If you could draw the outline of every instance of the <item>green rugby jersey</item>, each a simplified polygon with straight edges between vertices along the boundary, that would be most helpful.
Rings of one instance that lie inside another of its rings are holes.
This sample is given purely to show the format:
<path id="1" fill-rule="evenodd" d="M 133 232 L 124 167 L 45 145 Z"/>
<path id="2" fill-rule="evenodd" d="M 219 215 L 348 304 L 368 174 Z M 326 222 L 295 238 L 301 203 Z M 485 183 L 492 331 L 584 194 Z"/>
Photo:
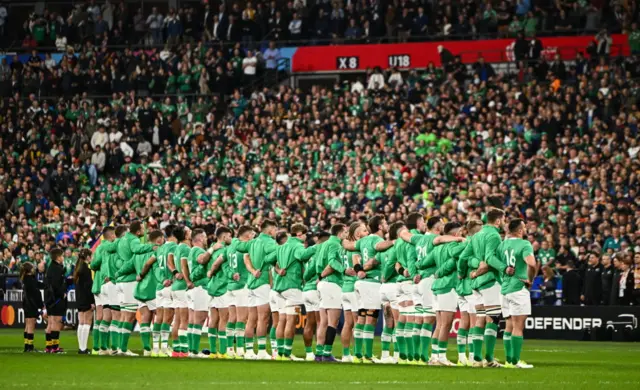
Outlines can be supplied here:
<path id="1" fill-rule="evenodd" d="M 122 266 L 121 266 L 116 273 L 116 283 L 127 283 L 136 281 L 136 274 L 134 265 L 133 260 L 133 256 L 131 259 L 122 262 Z"/>
<path id="2" fill-rule="evenodd" d="M 206 252 L 206 250 L 200 247 L 195 246 L 191 248 L 188 257 L 189 273 L 189 277 L 191 281 L 194 285 L 194 287 L 203 287 L 207 285 L 209 281 L 207 278 L 207 264 L 202 264 L 198 263 L 198 257 Z"/>
<path id="3" fill-rule="evenodd" d="M 112 241 L 103 240 L 96 249 L 89 267 L 95 271 L 92 287 L 92 294 L 100 294 L 101 288 L 104 283 L 104 280 L 107 275 L 108 261 L 108 257 L 115 253 L 116 243 Z"/>
<path id="4" fill-rule="evenodd" d="M 154 272 L 148 272 L 143 279 L 137 282 L 134 292 L 134 296 L 137 300 L 144 301 L 155 299 L 156 295 L 157 280 L 156 280 Z M 151 257 L 155 256 L 155 252 L 148 252 L 143 254 L 137 254 L 133 255 L 132 262 L 135 269 L 135 274 L 140 276 L 146 263 Z"/>
<path id="5" fill-rule="evenodd" d="M 317 285 L 316 280 L 317 282 L 316 261 L 317 256 L 313 256 L 310 260 L 305 266 L 303 276 L 304 284 L 303 291 L 310 291 L 317 290 Z M 318 247 L 323 244 L 321 244 L 315 246 Z"/>
<path id="6" fill-rule="evenodd" d="M 421 278 L 427 278 L 433 276 L 436 270 L 436 266 L 431 264 L 427 264 L 426 261 L 428 254 L 434 247 L 434 241 L 437 235 L 432 233 L 426 233 L 422 235 L 413 234 L 411 238 L 411 244 L 415 246 L 417 256 L 416 267 Z"/>
<path id="7" fill-rule="evenodd" d="M 273 290 L 277 292 L 282 292 L 291 289 L 302 289 L 303 281 L 303 263 L 307 262 L 315 253 L 317 248 L 313 246 L 305 249 L 303 241 L 296 237 L 289 237 L 285 243 L 277 248 L 269 257 L 275 257 L 278 267 L 287 271 L 283 277 L 275 273 L 273 284 Z M 270 259 L 266 262 L 271 263 L 274 261 Z"/>
<path id="8" fill-rule="evenodd" d="M 169 255 L 174 253 L 178 246 L 178 244 L 171 241 L 167 241 L 161 246 L 157 249 L 156 254 L 156 261 L 153 266 L 153 271 L 155 275 L 157 283 L 156 290 L 162 290 L 164 287 L 164 282 L 167 280 L 172 280 L 173 276 L 167 265 Z"/>
<path id="9" fill-rule="evenodd" d="M 466 245 L 456 242 L 451 242 L 436 246 L 430 251 L 425 262 L 427 264 L 436 266 L 436 270 L 435 274 L 436 278 L 432 286 L 432 289 L 435 295 L 445 294 L 456 288 L 457 283 L 456 260 L 460 255 L 464 249 Z"/>
<path id="10" fill-rule="evenodd" d="M 393 246 L 381 254 L 382 260 L 381 269 L 382 283 L 396 283 L 398 280 L 400 275 L 396 271 L 395 267 L 397 260 L 396 254 L 396 250 L 395 246 Z"/>
<path id="11" fill-rule="evenodd" d="M 499 246 L 495 254 L 498 260 L 508 266 L 514 267 L 515 271 L 513 276 L 505 274 L 502 277 L 501 292 L 503 295 L 520 291 L 526 287 L 525 283 L 528 279 L 528 266 L 525 260 L 529 255 L 533 255 L 533 248 L 530 242 L 526 240 L 514 237 L 507 237 Z"/>
<path id="12" fill-rule="evenodd" d="M 322 280 L 342 286 L 344 269 L 343 261 L 340 257 L 341 241 L 338 237 L 333 235 L 319 247 L 316 253 L 315 263 L 315 267 L 317 275 L 320 276 L 325 268 L 329 266 L 335 271 Z"/>
<path id="13" fill-rule="evenodd" d="M 500 275 L 507 266 L 496 259 L 494 254 L 501 241 L 498 228 L 490 225 L 485 225 L 479 232 L 472 236 L 467 246 L 461 255 L 468 262 L 468 266 L 471 272 L 478 269 L 480 262 L 485 261 L 489 267 L 489 271 L 471 281 L 471 286 L 473 290 L 483 290 L 491 287 L 500 280 Z"/>
<path id="14" fill-rule="evenodd" d="M 458 280 L 456 287 L 456 293 L 460 296 L 468 296 L 472 294 L 471 282 L 470 275 L 471 270 L 469 269 L 467 260 L 463 258 L 462 253 L 461 254 L 456 261 L 456 265 Z M 465 247 L 462 251 L 464 252 L 469 244 L 470 238 L 466 238 L 468 239 L 463 243 Z"/>
<path id="15" fill-rule="evenodd" d="M 115 284 L 117 279 L 116 274 L 119 269 L 122 265 L 122 261 L 116 251 L 120 238 L 118 238 L 113 241 L 114 245 L 111 250 L 106 250 L 106 254 L 102 261 L 103 263 L 101 267 L 103 270 L 103 275 L 109 278 L 111 282 Z"/>
<path id="16" fill-rule="evenodd" d="M 213 297 L 218 297 L 224 295 L 227 291 L 227 287 L 234 273 L 230 268 L 227 253 L 230 246 L 226 246 L 215 251 L 212 255 L 208 269 L 210 269 L 212 264 L 222 255 L 222 264 L 208 281 L 206 288 L 209 295 Z"/>
<path id="17" fill-rule="evenodd" d="M 360 253 L 362 259 L 361 264 L 364 265 L 369 260 L 376 257 L 378 253 L 375 248 L 377 243 L 384 241 L 379 235 L 371 234 L 358 240 L 355 245 L 356 250 Z M 380 258 L 377 258 L 378 264 L 373 268 L 366 272 L 366 276 L 363 280 L 371 282 L 375 282 L 379 283 L 381 280 L 382 269 L 381 264 L 382 262 Z"/>
<path id="18" fill-rule="evenodd" d="M 353 260 L 354 255 L 359 255 L 359 252 L 355 251 L 349 251 L 341 247 L 340 252 L 340 256 L 343 261 L 345 270 L 354 267 Z M 343 279 L 342 292 L 344 293 L 355 292 L 355 283 L 357 279 L 357 276 L 351 276 L 344 274 Z"/>
<path id="19" fill-rule="evenodd" d="M 407 270 L 409 274 L 408 278 L 403 275 L 399 275 L 396 282 L 403 282 L 408 280 L 412 280 L 418 273 L 416 266 L 417 257 L 417 253 L 415 247 L 409 243 L 401 239 L 397 239 L 394 245 L 396 260 L 403 268 Z"/>
<path id="20" fill-rule="evenodd" d="M 181 260 L 184 258 L 188 260 L 188 257 L 191 249 L 188 245 L 184 243 L 180 243 L 175 250 L 174 255 L 174 263 L 177 271 L 182 273 L 182 269 Z M 181 291 L 187 289 L 187 284 L 184 278 L 180 280 L 177 279 L 173 282 L 172 287 L 172 291 Z"/>
<path id="21" fill-rule="evenodd" d="M 241 289 L 247 286 L 247 284 L 249 273 L 244 262 L 244 254 L 237 250 L 237 246 L 241 241 L 236 238 L 233 238 L 232 242 L 227 249 L 225 255 L 227 259 L 228 266 L 231 272 L 228 282 L 227 288 L 229 291 L 233 291 Z M 233 274 L 238 273 L 240 277 L 238 281 L 233 280 Z"/>
<path id="22" fill-rule="evenodd" d="M 252 274 L 249 274 L 247 282 L 247 287 L 253 290 L 269 283 L 269 269 L 275 262 L 275 257 L 267 257 L 277 249 L 278 245 L 274 238 L 266 234 L 262 233 L 256 238 L 247 242 L 239 242 L 237 245 L 237 250 L 242 253 L 249 253 L 251 263 L 255 269 L 261 271 L 261 275 L 257 278 Z"/>

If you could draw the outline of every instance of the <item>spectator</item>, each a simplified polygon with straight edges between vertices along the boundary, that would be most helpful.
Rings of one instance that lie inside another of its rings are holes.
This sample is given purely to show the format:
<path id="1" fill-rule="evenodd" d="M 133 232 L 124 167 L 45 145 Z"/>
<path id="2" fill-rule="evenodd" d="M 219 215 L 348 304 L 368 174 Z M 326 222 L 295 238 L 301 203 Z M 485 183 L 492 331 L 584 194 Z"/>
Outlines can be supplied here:
<path id="1" fill-rule="evenodd" d="M 635 55 L 636 55 L 640 54 L 640 28 L 638 27 L 638 23 L 633 23 L 631 29 L 631 31 L 628 35 L 628 39 L 630 47 L 631 53 Z M 1 15 L 1 11 L 0 9 L 0 13 Z M 1 20 L 0 23 L 1 25 Z"/>
<path id="2" fill-rule="evenodd" d="M 256 76 L 257 71 L 258 63 L 257 57 L 254 55 L 253 51 L 249 50 L 246 57 L 242 61 L 242 66 L 244 81 L 245 85 L 250 85 L 254 83 Z"/>
<path id="3" fill-rule="evenodd" d="M 179 38 L 183 32 L 182 22 L 181 24 L 180 15 L 176 14 L 175 9 L 171 8 L 168 13 L 166 18 L 164 19 L 164 23 L 166 27 L 167 35 L 167 44 L 174 45 L 179 42 Z"/>
<path id="4" fill-rule="evenodd" d="M 91 164 L 96 168 L 98 172 L 102 172 L 104 170 L 106 163 L 106 156 L 100 145 L 96 145 L 95 150 L 91 158 Z"/>
<path id="5" fill-rule="evenodd" d="M 542 269 L 543 277 L 543 281 L 540 286 L 542 292 L 542 296 L 543 304 L 551 306 L 554 305 L 557 299 L 556 296 L 556 287 L 555 274 L 552 268 L 548 266 L 543 266 Z"/>
<path id="6" fill-rule="evenodd" d="M 602 29 L 596 36 L 595 39 L 597 43 L 597 51 L 598 55 L 603 56 L 609 56 L 612 42 L 612 37 L 606 29 Z"/>
<path id="7" fill-rule="evenodd" d="M 601 281 L 602 289 L 602 295 L 601 304 L 605 305 L 609 305 L 611 300 L 611 296 L 612 286 L 614 282 L 614 276 L 615 270 L 612 263 L 610 255 L 603 255 L 601 261 L 603 267 L 602 272 L 602 283 Z"/>
<path id="8" fill-rule="evenodd" d="M 153 7 L 151 14 L 147 18 L 145 24 L 148 27 L 151 34 L 152 41 L 154 45 L 163 45 L 163 34 L 162 32 L 164 20 L 163 16 L 158 11 L 157 7 Z"/>
<path id="9" fill-rule="evenodd" d="M 99 147 L 104 148 L 104 147 L 109 140 L 109 136 L 106 132 L 106 130 L 103 125 L 98 128 L 98 132 L 94 133 L 91 139 L 91 147 L 94 149 L 99 146 Z"/>
<path id="10" fill-rule="evenodd" d="M 63 247 L 66 247 L 74 243 L 74 237 L 72 232 L 70 232 L 68 223 L 64 223 L 62 226 L 62 231 L 57 234 L 55 239 L 56 243 L 57 244 Z"/>
<path id="11" fill-rule="evenodd" d="M 291 21 L 290 22 L 288 27 L 290 39 L 294 40 L 298 40 L 302 39 L 303 35 L 302 34 L 303 28 L 302 21 L 299 16 L 298 13 L 294 13 Z"/>
<path id="12" fill-rule="evenodd" d="M 625 255 L 620 266 L 620 275 L 615 281 L 618 287 L 618 295 L 617 304 L 624 306 L 627 306 L 636 304 L 634 297 L 634 288 L 635 284 L 633 268 L 633 261 L 629 256 Z"/>
<path id="13" fill-rule="evenodd" d="M 588 260 L 588 263 L 586 267 L 582 291 L 581 300 L 585 305 L 596 305 L 600 304 L 602 295 L 602 265 L 600 264 L 598 255 L 594 253 L 590 253 Z"/>

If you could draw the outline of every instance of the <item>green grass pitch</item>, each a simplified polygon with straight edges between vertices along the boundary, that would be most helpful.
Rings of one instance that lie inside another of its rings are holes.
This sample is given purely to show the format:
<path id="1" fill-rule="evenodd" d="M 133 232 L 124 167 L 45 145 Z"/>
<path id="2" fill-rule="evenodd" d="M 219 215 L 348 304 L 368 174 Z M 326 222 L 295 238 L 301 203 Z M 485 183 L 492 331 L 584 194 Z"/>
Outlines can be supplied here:
<path id="1" fill-rule="evenodd" d="M 531 370 L 486 369 L 375 365 L 323 364 L 308 362 L 261 362 L 177 359 L 78 356 L 75 332 L 63 332 L 61 344 L 68 351 L 66 355 L 22 354 L 22 332 L 18 330 L 1 330 L 0 335 L 0 388 L 43 388 L 120 389 L 139 388 L 162 389 L 201 389 L 208 388 L 237 389 L 275 388 L 280 389 L 411 389 L 446 388 L 450 389 L 507 388 L 512 390 L 536 388 L 540 390 L 552 388 L 583 389 L 590 388 L 640 389 L 640 344 L 630 343 L 581 342 L 525 340 L 523 358 L 536 367 Z M 304 356 L 301 336 L 297 336 L 293 352 L 298 356 Z M 133 333 L 130 345 L 138 353 L 141 348 L 139 336 Z M 35 346 L 41 349 L 44 344 L 44 333 L 37 333 Z M 450 343 L 449 358 L 455 362 L 456 353 L 454 344 Z M 502 360 L 504 356 L 500 340 L 497 347 L 497 356 Z M 338 340 L 334 350 L 341 351 Z M 203 347 L 208 344 L 203 336 Z"/>

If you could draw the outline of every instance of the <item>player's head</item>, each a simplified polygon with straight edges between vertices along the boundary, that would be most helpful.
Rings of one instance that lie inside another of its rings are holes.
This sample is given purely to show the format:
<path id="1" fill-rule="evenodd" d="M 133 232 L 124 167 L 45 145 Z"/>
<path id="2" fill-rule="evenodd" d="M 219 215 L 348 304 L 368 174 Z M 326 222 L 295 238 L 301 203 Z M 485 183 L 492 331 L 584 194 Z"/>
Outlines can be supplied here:
<path id="1" fill-rule="evenodd" d="M 525 229 L 525 225 L 523 219 L 519 218 L 513 218 L 508 224 L 508 231 L 510 236 L 522 238 L 524 234 Z"/>
<path id="2" fill-rule="evenodd" d="M 165 227 L 164 232 L 167 239 L 176 239 L 176 238 L 174 234 L 174 230 L 176 229 L 177 225 L 173 224 L 170 224 Z"/>
<path id="3" fill-rule="evenodd" d="M 375 215 L 369 219 L 368 224 L 369 231 L 373 234 L 382 233 L 386 233 L 388 230 L 388 226 L 386 221 L 386 217 L 383 215 Z"/>
<path id="4" fill-rule="evenodd" d="M 417 212 L 413 212 L 408 215 L 406 219 L 406 226 L 409 230 L 413 230 L 415 229 L 421 232 L 424 232 L 425 226 L 424 220 L 424 216 L 421 213 Z"/>
<path id="5" fill-rule="evenodd" d="M 346 225 L 342 224 L 343 223 L 338 223 L 331 226 L 330 232 L 332 236 L 335 236 L 341 239 L 345 238 L 347 231 Z"/>
<path id="6" fill-rule="evenodd" d="M 149 242 L 150 242 L 157 245 L 162 245 L 164 242 L 164 233 L 160 230 L 152 230 L 148 235 Z"/>
<path id="7" fill-rule="evenodd" d="M 115 234 L 117 238 L 119 238 L 123 236 L 129 229 L 130 228 L 126 225 L 118 225 L 115 229 Z"/>
<path id="8" fill-rule="evenodd" d="M 50 256 L 51 260 L 55 262 L 62 263 L 63 261 L 63 256 L 64 252 L 61 248 L 57 248 L 57 247 L 50 251 Z"/>
<path id="9" fill-rule="evenodd" d="M 173 235 L 176 239 L 178 242 L 182 242 L 186 240 L 186 232 L 184 226 L 175 226 L 175 228 L 173 230 Z"/>
<path id="10" fill-rule="evenodd" d="M 434 233 L 439 234 L 443 227 L 442 218 L 438 216 L 434 216 L 429 218 L 426 223 L 426 227 L 427 231 Z"/>
<path id="11" fill-rule="evenodd" d="M 139 237 L 142 236 L 143 232 L 143 226 L 141 222 L 139 221 L 135 221 L 131 223 L 130 228 L 131 233 Z"/>
<path id="12" fill-rule="evenodd" d="M 331 234 L 330 233 L 325 231 L 318 232 L 316 236 L 317 240 L 316 244 L 320 244 L 326 241 L 330 238 Z"/>
<path id="13" fill-rule="evenodd" d="M 390 225 L 389 230 L 389 239 L 392 240 L 396 240 L 398 237 L 398 232 L 405 226 L 404 222 L 401 221 L 397 221 Z"/>
<path id="14" fill-rule="evenodd" d="M 460 235 L 462 226 L 460 223 L 456 222 L 449 222 L 444 225 L 443 233 L 447 235 L 458 236 Z"/>
<path id="15" fill-rule="evenodd" d="M 363 222 L 358 220 L 350 224 L 348 231 L 347 238 L 351 241 L 356 241 L 361 238 L 366 236 L 368 233 L 367 227 L 366 226 Z"/>
<path id="16" fill-rule="evenodd" d="M 114 240 L 116 236 L 114 227 L 110 226 L 107 226 L 103 231 L 103 238 L 109 241 L 113 241 Z"/>
<path id="17" fill-rule="evenodd" d="M 198 228 L 193 230 L 191 237 L 192 242 L 194 246 L 206 247 L 207 243 L 207 235 L 205 230 L 203 229 Z"/>
<path id="18" fill-rule="evenodd" d="M 228 245 L 231 243 L 233 236 L 232 230 L 228 228 L 225 226 L 222 226 L 218 227 L 215 233 L 216 237 L 218 241 L 221 241 Z"/>
<path id="19" fill-rule="evenodd" d="M 487 212 L 487 220 L 488 224 L 499 227 L 503 225 L 504 223 L 505 216 L 505 212 L 502 210 L 497 208 L 493 208 Z"/>
<path id="20" fill-rule="evenodd" d="M 255 233 L 252 227 L 248 225 L 243 225 L 238 228 L 237 235 L 240 240 L 245 241 L 252 239 Z"/>
<path id="21" fill-rule="evenodd" d="M 275 239 L 278 245 L 283 245 L 287 240 L 289 236 L 288 232 L 283 230 L 284 231 L 279 231 L 276 235 Z"/>
<path id="22" fill-rule="evenodd" d="M 261 223 L 260 228 L 261 233 L 269 235 L 273 237 L 275 237 L 277 233 L 277 231 L 278 225 L 276 221 L 270 219 L 266 219 Z"/>
<path id="23" fill-rule="evenodd" d="M 466 224 L 466 229 L 468 236 L 472 236 L 482 229 L 483 224 L 482 221 L 475 219 L 471 220 L 469 220 Z"/>
<path id="24" fill-rule="evenodd" d="M 297 223 L 291 226 L 291 234 L 292 236 L 304 241 L 305 239 L 306 241 L 306 237 L 308 230 L 308 228 L 303 224 Z"/>

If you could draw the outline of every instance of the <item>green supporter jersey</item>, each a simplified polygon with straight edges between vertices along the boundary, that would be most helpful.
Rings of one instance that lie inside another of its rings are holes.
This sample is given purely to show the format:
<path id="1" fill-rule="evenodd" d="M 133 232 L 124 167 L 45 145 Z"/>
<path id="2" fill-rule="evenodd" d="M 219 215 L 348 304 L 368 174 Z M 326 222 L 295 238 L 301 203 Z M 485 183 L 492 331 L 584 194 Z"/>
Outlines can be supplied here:
<path id="1" fill-rule="evenodd" d="M 189 277 L 191 281 L 194 285 L 194 287 L 203 287 L 207 285 L 209 281 L 207 278 L 207 273 L 208 271 L 207 266 L 208 262 L 203 264 L 198 263 L 198 259 L 202 254 L 206 253 L 206 250 L 200 247 L 195 246 L 191 248 L 191 249 L 188 255 Z"/>
<path id="2" fill-rule="evenodd" d="M 548 248 L 550 249 L 539 249 L 538 254 L 537 252 L 537 257 L 540 262 L 543 267 L 552 261 L 555 260 L 556 254 L 555 250 L 552 248 Z"/>
<path id="3" fill-rule="evenodd" d="M 416 262 L 416 267 L 421 278 L 427 278 L 434 275 L 437 269 L 435 265 L 426 263 L 426 260 L 429 253 L 434 247 L 434 241 L 437 235 L 432 233 L 427 233 L 423 234 L 413 234 L 411 238 L 411 244 L 415 247 L 417 259 Z"/>
<path id="4" fill-rule="evenodd" d="M 317 256 L 313 256 L 305 266 L 303 276 L 304 284 L 303 291 L 312 291 L 317 290 L 317 274 L 315 264 L 316 266 L 316 260 Z M 321 245 L 316 245 L 317 248 Z"/>
<path id="5" fill-rule="evenodd" d="M 92 294 L 100 294 L 101 288 L 107 275 L 108 261 L 108 257 L 115 253 L 116 243 L 107 240 L 103 240 L 96 249 L 89 267 L 95 272 L 92 288 Z"/>
<path id="6" fill-rule="evenodd" d="M 501 242 L 501 238 L 499 234 L 498 228 L 490 225 L 485 225 L 479 232 L 472 236 L 461 256 L 463 260 L 468 262 L 468 267 L 471 272 L 478 269 L 480 262 L 485 261 L 489 267 L 489 271 L 471 281 L 471 286 L 473 290 L 483 290 L 491 287 L 500 280 L 500 275 L 506 267 L 503 263 L 499 262 L 494 255 L 497 248 Z"/>
<path id="7" fill-rule="evenodd" d="M 269 255 L 275 251 L 278 246 L 275 240 L 267 234 L 261 233 L 259 236 L 252 240 L 247 242 L 239 242 L 237 245 L 237 250 L 242 253 L 249 253 L 251 263 L 255 269 L 261 271 L 261 275 L 257 278 L 252 274 L 248 274 L 247 287 L 252 290 L 256 289 L 264 285 L 269 284 L 269 269 L 275 262 L 275 257 Z M 271 260 L 271 264 L 267 262 Z"/>
<path id="8" fill-rule="evenodd" d="M 231 246 L 226 246 L 219 249 L 214 252 L 211 257 L 209 269 L 211 268 L 211 262 L 216 262 L 221 255 L 222 257 L 222 263 L 212 276 L 208 281 L 206 288 L 209 295 L 213 297 L 219 297 L 225 294 L 228 288 L 229 280 L 232 280 L 233 272 L 229 266 L 229 260 L 227 254 Z"/>
<path id="9" fill-rule="evenodd" d="M 437 267 L 435 274 L 436 279 L 432 285 L 432 289 L 435 295 L 445 294 L 456 288 L 457 282 L 456 261 L 466 246 L 464 243 L 452 242 L 436 246 L 429 252 L 425 261 L 426 264 Z"/>
<path id="10" fill-rule="evenodd" d="M 354 267 L 353 258 L 354 256 L 360 254 L 356 251 L 349 251 L 341 247 L 340 256 L 343 261 L 344 267 L 345 270 Z M 357 279 L 357 276 L 351 276 L 344 274 L 343 279 L 342 292 L 344 293 L 355 292 L 355 283 Z"/>
<path id="11" fill-rule="evenodd" d="M 508 237 L 501 243 L 496 251 L 495 255 L 500 262 L 515 269 L 514 275 L 510 276 L 503 273 L 501 288 L 501 293 L 504 295 L 526 289 L 525 281 L 528 281 L 528 265 L 524 259 L 533 254 L 533 248 L 530 242 L 523 239 L 512 237 Z"/>
<path id="12" fill-rule="evenodd" d="M 134 292 L 134 296 L 136 299 L 144 302 L 155 299 L 156 295 L 157 280 L 156 280 L 154 272 L 149 271 L 142 280 L 137 282 Z M 146 252 L 148 253 L 133 255 L 132 261 L 136 275 L 141 275 L 143 269 L 147 261 L 151 258 L 155 256 L 155 252 Z"/>
<path id="13" fill-rule="evenodd" d="M 327 266 L 333 269 L 333 272 L 321 280 L 342 286 L 343 282 L 344 265 L 342 259 L 340 258 L 341 240 L 336 236 L 330 236 L 330 238 L 321 245 L 316 251 L 315 264 L 315 271 L 319 277 Z"/>
<path id="14" fill-rule="evenodd" d="M 285 243 L 277 248 L 269 257 L 274 257 L 276 263 L 280 269 L 286 270 L 285 275 L 281 276 L 277 274 L 274 275 L 273 286 L 273 290 L 277 292 L 283 292 L 290 289 L 296 289 L 301 290 L 303 283 L 303 263 L 308 262 L 315 253 L 317 248 L 313 246 L 305 249 L 303 241 L 296 237 L 289 237 Z M 266 262 L 271 262 L 274 260 L 270 259 Z"/>
<path id="15" fill-rule="evenodd" d="M 375 248 L 377 243 L 384 241 L 379 235 L 371 234 L 358 240 L 355 245 L 355 249 L 361 254 L 361 264 L 364 266 L 371 258 L 376 258 L 378 253 Z M 373 268 L 367 271 L 366 272 L 366 277 L 362 280 L 367 281 L 380 283 L 382 274 L 381 259 L 377 258 L 378 264 Z"/>
<path id="16" fill-rule="evenodd" d="M 238 244 L 243 242 L 234 237 L 225 254 L 230 272 L 227 288 L 230 291 L 238 290 L 246 287 L 249 274 L 244 262 L 244 254 L 238 251 L 237 248 Z M 233 280 L 233 275 L 237 273 L 239 274 L 239 280 L 237 281 Z"/>
<path id="17" fill-rule="evenodd" d="M 394 245 L 396 260 L 403 268 L 407 270 L 410 276 L 408 278 L 403 275 L 398 275 L 397 282 L 403 282 L 408 280 L 412 280 L 418 273 L 416 266 L 417 257 L 417 253 L 415 247 L 409 243 L 401 239 L 397 239 Z"/>
<path id="18" fill-rule="evenodd" d="M 189 254 L 191 249 L 188 245 L 184 243 L 180 243 L 177 247 L 174 253 L 174 264 L 177 271 L 181 273 L 182 269 L 181 259 L 188 259 Z M 172 284 L 172 291 L 182 291 L 187 289 L 187 284 L 184 278 L 180 280 L 176 279 Z"/>
<path id="19" fill-rule="evenodd" d="M 456 293 L 461 296 L 467 296 L 472 295 L 471 281 L 470 276 L 471 271 L 468 266 L 468 262 L 463 258 L 461 253 L 456 262 L 456 268 L 458 277 L 458 281 L 456 287 Z M 469 244 L 470 238 L 468 238 L 463 244 L 465 249 L 468 244 Z M 463 251 L 464 254 L 464 248 Z"/>
<path id="20" fill-rule="evenodd" d="M 164 287 L 164 282 L 167 280 L 172 280 L 173 276 L 168 267 L 168 261 L 169 255 L 174 253 L 178 246 L 178 244 L 171 241 L 167 241 L 161 246 L 157 249 L 156 254 L 156 261 L 153 266 L 153 270 L 157 283 L 156 290 L 162 290 Z"/>
<path id="21" fill-rule="evenodd" d="M 386 251 L 381 253 L 381 261 L 382 283 L 396 283 L 398 280 L 400 275 L 396 271 L 395 266 L 397 261 L 396 250 L 395 246 L 393 246 Z"/>

